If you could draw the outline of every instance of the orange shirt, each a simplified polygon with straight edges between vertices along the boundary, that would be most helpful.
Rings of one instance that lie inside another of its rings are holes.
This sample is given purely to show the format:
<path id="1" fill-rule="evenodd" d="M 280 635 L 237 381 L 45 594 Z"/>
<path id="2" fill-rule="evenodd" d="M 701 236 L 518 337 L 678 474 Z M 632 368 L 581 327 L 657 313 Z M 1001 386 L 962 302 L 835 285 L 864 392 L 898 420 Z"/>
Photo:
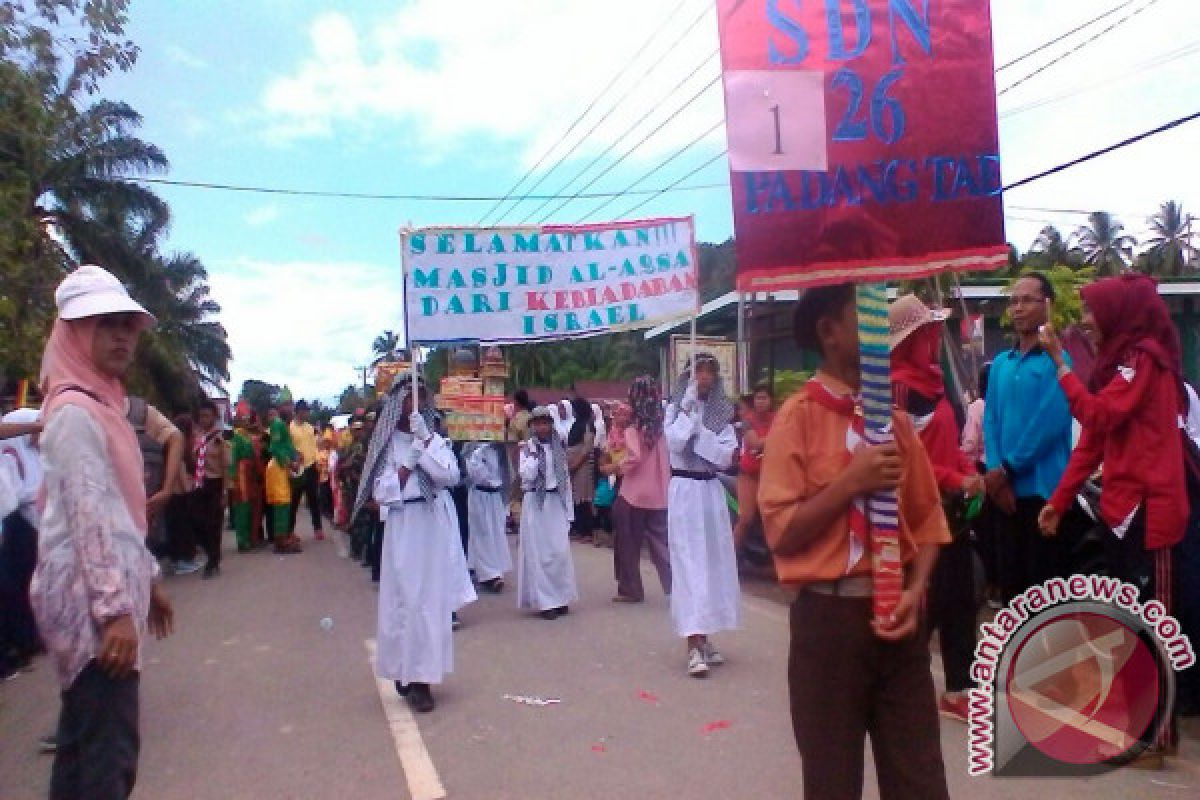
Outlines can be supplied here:
<path id="1" fill-rule="evenodd" d="M 773 549 L 791 527 L 797 507 L 829 485 L 845 468 L 851 457 L 846 445 L 850 419 L 812 400 L 805 387 L 788 399 L 777 414 L 766 441 L 758 498 L 767 542 Z M 908 563 L 916 553 L 917 545 L 950 543 L 951 539 L 941 504 L 940 495 L 929 459 L 906 413 L 894 414 L 894 430 L 903 463 L 899 492 L 899 534 L 903 562 Z M 847 573 L 850 543 L 848 513 L 843 513 L 830 528 L 795 555 L 773 557 L 781 584 L 798 585 L 816 581 L 835 580 L 849 574 L 870 574 L 870 555 L 868 551 Z M 851 389 L 826 374 L 819 373 L 822 384 L 835 395 L 850 395 Z"/>

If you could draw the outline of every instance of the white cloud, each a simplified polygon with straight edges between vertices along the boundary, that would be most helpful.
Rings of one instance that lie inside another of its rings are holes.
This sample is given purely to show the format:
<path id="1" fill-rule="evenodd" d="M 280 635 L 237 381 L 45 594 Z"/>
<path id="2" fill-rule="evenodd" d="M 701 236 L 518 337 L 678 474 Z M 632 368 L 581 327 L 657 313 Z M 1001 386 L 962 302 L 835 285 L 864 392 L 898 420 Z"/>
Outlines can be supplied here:
<path id="1" fill-rule="evenodd" d="M 244 218 L 246 224 L 252 227 L 260 227 L 268 224 L 280 218 L 281 212 L 278 206 L 273 204 L 269 204 L 252 209 Z"/>
<path id="2" fill-rule="evenodd" d="M 399 265 L 383 266 L 358 262 L 272 261 L 243 258 L 210 266 L 210 284 L 222 307 L 221 320 L 227 330 L 234 357 L 229 388 L 235 396 L 246 379 L 253 378 L 277 384 L 288 384 L 296 397 L 335 399 L 346 385 L 360 381 L 353 368 L 370 361 L 372 339 L 385 329 L 403 331 L 402 283 Z"/>
<path id="3" fill-rule="evenodd" d="M 630 95 L 589 139 L 583 152 L 596 152 L 635 123 L 640 125 L 617 152 L 634 143 L 719 73 L 715 57 L 663 102 L 658 102 L 717 47 L 715 16 L 710 0 L 693 1 L 674 16 L 674 25 L 642 50 L 638 50 L 677 4 L 674 0 L 610 0 L 604 4 L 539 0 L 525 0 L 516 14 L 512 5 L 485 0 L 415 0 L 380 20 L 367 21 L 332 12 L 318 17 L 310 27 L 311 54 L 288 75 L 269 81 L 261 101 L 269 120 L 263 135 L 272 141 L 327 137 L 403 123 L 407 144 L 425 157 L 445 156 L 469 138 L 480 134 L 524 146 L 527 166 L 551 145 L 624 64 L 633 59 L 635 64 L 563 146 L 568 147 L 628 89 Z M 682 146 L 723 116 L 718 84 L 637 152 L 639 158 L 653 158 Z M 665 50 L 699 16 L 702 21 L 669 51 Z M 647 67 L 666 52 L 665 60 L 647 77 Z"/>
<path id="4" fill-rule="evenodd" d="M 207 69 L 209 66 L 208 62 L 190 51 L 177 44 L 168 44 L 164 50 L 165 55 L 173 63 L 195 70 Z"/>

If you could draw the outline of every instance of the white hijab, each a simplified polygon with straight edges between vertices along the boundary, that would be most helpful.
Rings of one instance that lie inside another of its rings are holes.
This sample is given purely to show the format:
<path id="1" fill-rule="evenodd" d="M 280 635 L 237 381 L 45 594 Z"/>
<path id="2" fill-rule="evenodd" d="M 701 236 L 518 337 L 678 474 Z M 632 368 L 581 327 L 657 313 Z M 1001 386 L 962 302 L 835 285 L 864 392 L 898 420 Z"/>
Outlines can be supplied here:
<path id="1" fill-rule="evenodd" d="M 43 473 L 40 452 L 33 444 L 31 434 L 0 441 L 0 469 L 6 473 L 15 493 L 18 506 L 29 522 L 36 527 L 37 517 L 36 507 L 38 494 L 43 483 Z M 2 422 L 14 424 L 24 424 L 36 422 L 41 414 L 37 409 L 18 409 L 4 416 Z"/>
<path id="2" fill-rule="evenodd" d="M 553 417 L 555 429 L 561 439 L 566 442 L 571 428 L 574 422 L 574 414 L 569 400 L 563 400 L 548 407 Z"/>
<path id="3" fill-rule="evenodd" d="M 602 410 L 598 403 L 592 403 L 591 406 L 593 414 L 593 424 L 595 428 L 596 445 L 606 448 L 607 442 L 607 430 Z"/>

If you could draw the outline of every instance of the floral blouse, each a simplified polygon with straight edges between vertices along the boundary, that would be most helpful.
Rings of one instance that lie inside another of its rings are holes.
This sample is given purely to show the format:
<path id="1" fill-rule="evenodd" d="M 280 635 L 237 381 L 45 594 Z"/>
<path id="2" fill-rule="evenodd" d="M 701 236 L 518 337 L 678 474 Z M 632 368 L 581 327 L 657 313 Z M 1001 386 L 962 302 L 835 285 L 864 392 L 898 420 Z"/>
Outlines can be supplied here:
<path id="1" fill-rule="evenodd" d="M 103 623 L 115 617 L 131 613 L 140 643 L 145 641 L 151 586 L 159 573 L 158 566 L 131 518 L 112 471 L 103 432 L 88 413 L 78 406 L 66 405 L 50 417 L 40 440 L 45 473 L 45 507 L 39 536 L 38 561 L 29 593 L 40 633 L 56 665 L 61 687 L 69 688 L 81 672 L 97 655 Z M 143 651 L 139 646 L 136 669 L 141 671 Z"/>

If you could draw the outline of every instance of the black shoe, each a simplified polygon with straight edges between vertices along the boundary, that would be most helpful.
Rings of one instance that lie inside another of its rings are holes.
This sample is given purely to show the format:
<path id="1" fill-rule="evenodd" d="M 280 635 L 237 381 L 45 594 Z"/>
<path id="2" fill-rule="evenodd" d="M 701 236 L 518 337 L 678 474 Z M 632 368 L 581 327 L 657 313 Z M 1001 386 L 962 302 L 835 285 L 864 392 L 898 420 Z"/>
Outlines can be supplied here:
<path id="1" fill-rule="evenodd" d="M 558 609 L 549 609 L 541 612 L 539 615 L 543 620 L 552 621 L 557 619 L 559 615 Z"/>
<path id="2" fill-rule="evenodd" d="M 399 681 L 394 681 L 394 686 L 396 691 L 399 696 L 404 697 L 408 695 L 409 691 L 409 687 Z"/>
<path id="3" fill-rule="evenodd" d="M 563 606 L 555 609 L 556 613 L 560 616 L 564 616 L 568 614 L 569 610 L 568 606 Z"/>
<path id="4" fill-rule="evenodd" d="M 202 579 L 209 579 L 219 575 L 219 566 L 213 565 L 207 565 L 204 569 L 202 576 Z"/>
<path id="5" fill-rule="evenodd" d="M 409 685 L 409 691 L 406 699 L 413 710 L 419 713 L 427 713 L 433 711 L 435 707 L 435 703 L 428 684 L 415 682 Z"/>

